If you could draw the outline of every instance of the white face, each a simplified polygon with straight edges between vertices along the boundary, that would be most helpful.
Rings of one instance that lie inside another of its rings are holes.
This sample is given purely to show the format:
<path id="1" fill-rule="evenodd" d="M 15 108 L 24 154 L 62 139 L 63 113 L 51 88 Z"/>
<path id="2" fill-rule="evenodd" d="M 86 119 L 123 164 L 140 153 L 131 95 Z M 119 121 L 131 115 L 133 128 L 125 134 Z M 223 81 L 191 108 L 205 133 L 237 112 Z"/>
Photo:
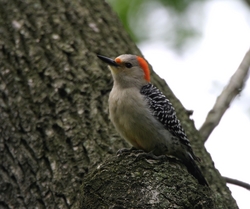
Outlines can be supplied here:
<path id="1" fill-rule="evenodd" d="M 109 65 L 109 69 L 111 70 L 115 85 L 118 84 L 123 87 L 128 87 L 137 86 L 141 87 L 141 86 L 146 84 L 147 82 L 144 77 L 146 77 L 145 76 L 144 72 L 139 63 L 136 55 L 130 55 L 126 54 L 120 56 L 115 59 L 115 62 L 120 66 L 115 66 Z"/>

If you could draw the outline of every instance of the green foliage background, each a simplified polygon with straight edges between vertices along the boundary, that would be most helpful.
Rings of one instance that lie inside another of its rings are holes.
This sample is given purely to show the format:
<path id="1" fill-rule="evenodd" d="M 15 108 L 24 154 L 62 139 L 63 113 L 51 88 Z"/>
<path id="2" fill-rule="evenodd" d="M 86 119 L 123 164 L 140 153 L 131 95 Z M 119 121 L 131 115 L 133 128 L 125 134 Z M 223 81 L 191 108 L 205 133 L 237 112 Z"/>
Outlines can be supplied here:
<path id="1" fill-rule="evenodd" d="M 108 0 L 108 1 L 117 13 L 126 29 L 136 43 L 147 41 L 160 41 L 179 53 L 184 52 L 186 48 L 188 48 L 189 44 L 197 40 L 201 34 L 202 29 L 203 15 L 203 7 L 206 0 Z"/>

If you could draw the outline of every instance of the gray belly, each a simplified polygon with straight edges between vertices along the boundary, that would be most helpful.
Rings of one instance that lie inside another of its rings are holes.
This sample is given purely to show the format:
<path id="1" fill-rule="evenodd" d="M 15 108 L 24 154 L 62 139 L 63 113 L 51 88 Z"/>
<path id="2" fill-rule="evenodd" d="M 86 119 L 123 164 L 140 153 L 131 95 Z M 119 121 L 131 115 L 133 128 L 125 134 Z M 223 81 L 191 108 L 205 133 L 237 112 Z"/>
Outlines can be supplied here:
<path id="1" fill-rule="evenodd" d="M 109 102 L 110 116 L 112 122 L 117 130 L 125 140 L 127 140 L 130 144 L 136 148 L 141 149 L 147 152 L 154 150 L 158 150 L 156 154 L 161 154 L 166 153 L 172 136 L 172 134 L 166 130 L 162 124 L 152 115 L 145 101 L 142 98 L 141 100 L 136 97 L 136 99 L 129 99 L 129 101 L 125 101 L 122 99 L 118 99 L 114 102 Z M 109 99 L 113 99 L 111 94 Z"/>

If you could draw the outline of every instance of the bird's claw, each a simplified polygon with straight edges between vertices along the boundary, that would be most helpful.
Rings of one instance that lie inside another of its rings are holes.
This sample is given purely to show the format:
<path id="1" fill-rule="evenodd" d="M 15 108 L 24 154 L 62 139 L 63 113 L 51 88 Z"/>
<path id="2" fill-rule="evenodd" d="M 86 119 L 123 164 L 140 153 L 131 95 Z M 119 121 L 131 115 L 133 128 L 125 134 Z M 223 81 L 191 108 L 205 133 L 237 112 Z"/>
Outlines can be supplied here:
<path id="1" fill-rule="evenodd" d="M 134 147 L 130 147 L 132 148 L 124 148 L 120 149 L 117 151 L 117 155 L 121 155 L 127 153 L 133 152 L 135 154 L 141 153 L 145 151 L 141 150 L 140 150 Z"/>
<path id="2" fill-rule="evenodd" d="M 153 154 L 155 153 L 151 152 L 147 152 L 149 153 L 144 152 L 143 153 L 139 153 L 136 157 L 137 160 L 143 158 L 143 157 L 150 158 L 154 160 L 166 160 L 167 156 L 165 155 L 161 155 L 157 156 Z"/>

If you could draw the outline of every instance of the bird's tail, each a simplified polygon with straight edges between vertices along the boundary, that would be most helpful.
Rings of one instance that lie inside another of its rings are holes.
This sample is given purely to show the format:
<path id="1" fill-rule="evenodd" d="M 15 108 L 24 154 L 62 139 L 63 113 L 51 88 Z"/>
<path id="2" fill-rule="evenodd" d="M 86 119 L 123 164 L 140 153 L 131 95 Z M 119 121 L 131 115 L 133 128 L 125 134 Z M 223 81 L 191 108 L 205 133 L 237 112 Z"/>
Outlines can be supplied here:
<path id="1" fill-rule="evenodd" d="M 208 186 L 208 184 L 201 171 L 197 165 L 194 159 L 190 153 L 188 156 L 189 158 L 185 163 L 187 167 L 187 169 L 189 172 L 190 173 L 196 178 L 201 185 Z"/>

